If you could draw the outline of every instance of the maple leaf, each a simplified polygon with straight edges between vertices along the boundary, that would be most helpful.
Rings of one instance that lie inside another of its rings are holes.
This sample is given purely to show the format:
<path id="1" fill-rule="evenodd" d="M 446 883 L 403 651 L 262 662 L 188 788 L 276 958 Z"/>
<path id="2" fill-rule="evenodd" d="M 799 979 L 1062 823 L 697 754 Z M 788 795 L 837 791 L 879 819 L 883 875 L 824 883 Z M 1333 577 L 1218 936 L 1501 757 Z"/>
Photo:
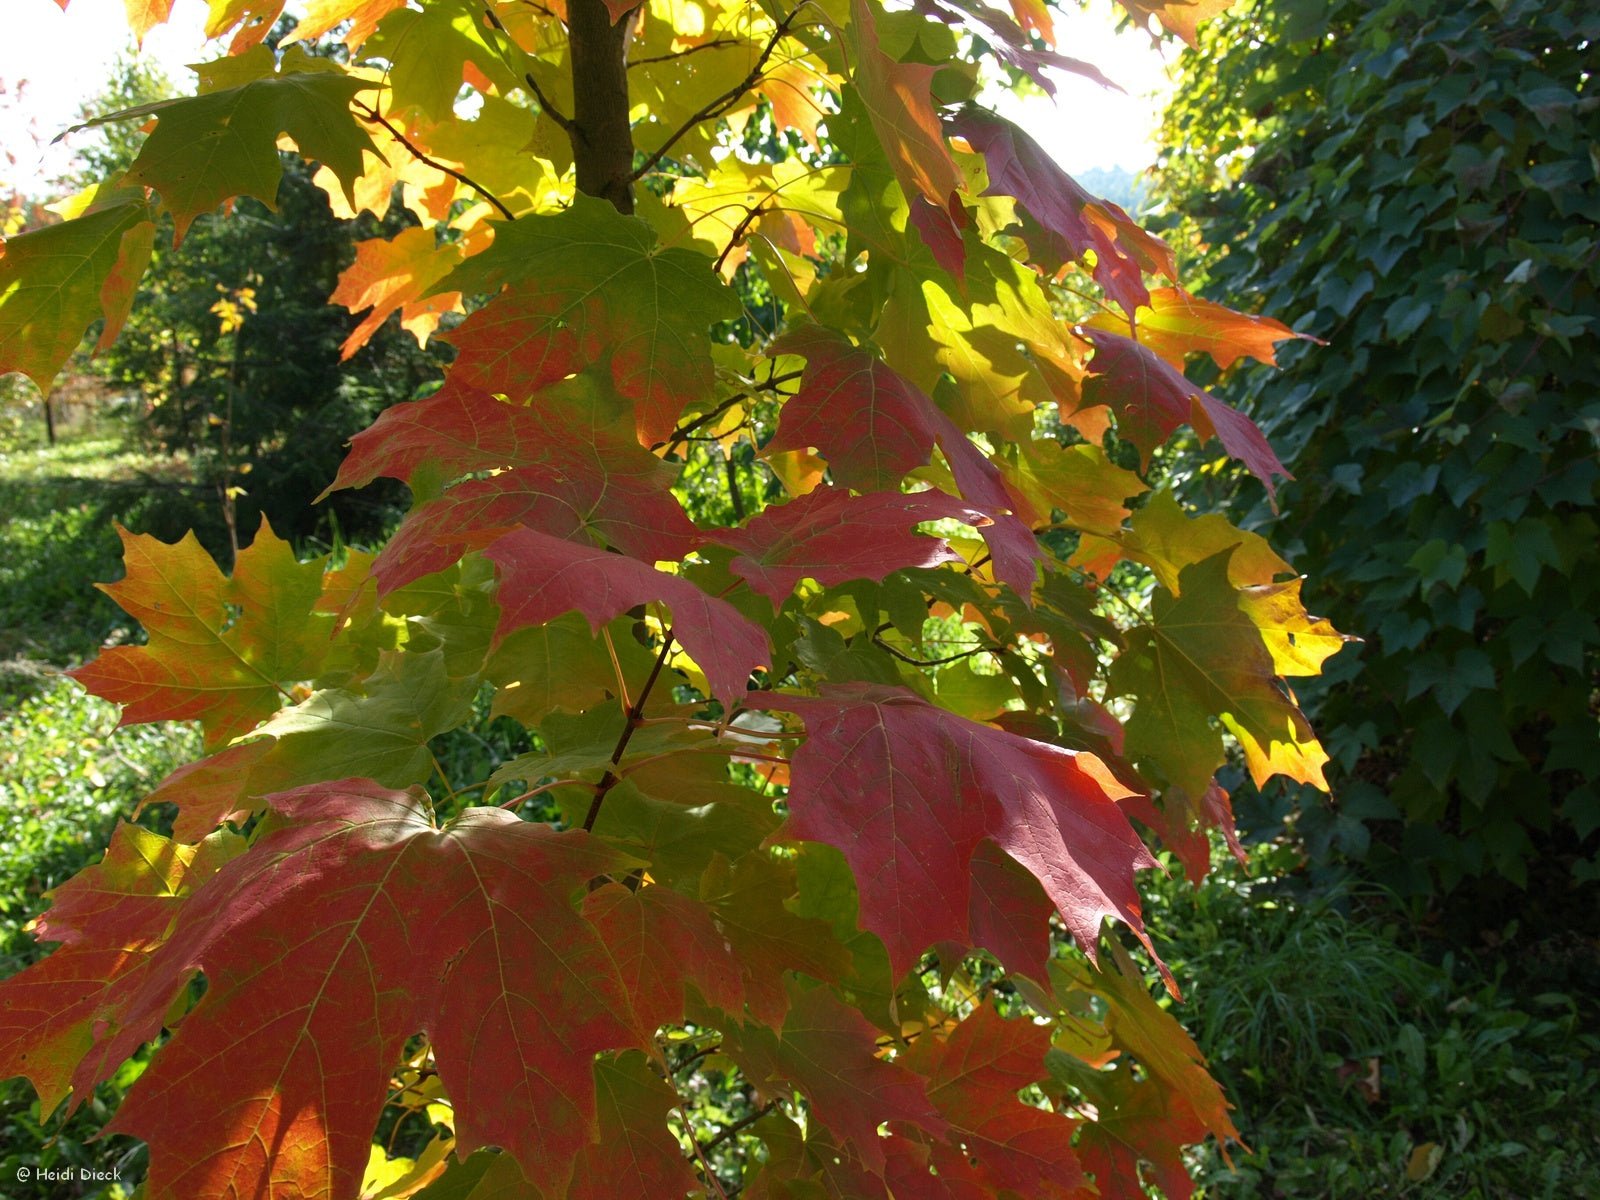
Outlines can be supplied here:
<path id="1" fill-rule="evenodd" d="M 468 549 L 481 548 L 518 526 L 616 548 L 647 562 L 684 557 L 702 538 L 669 490 L 677 474 L 672 467 L 588 415 L 549 405 L 525 407 L 452 382 L 429 398 L 391 408 L 356 439 L 329 491 L 366 484 L 381 474 L 412 482 L 421 470 L 449 480 L 470 472 L 495 471 L 491 477 L 461 481 L 411 512 L 373 566 L 381 594 L 455 562 Z"/>
<path id="2" fill-rule="evenodd" d="M 493 703 L 493 716 L 507 715 L 533 727 L 554 710 L 582 711 L 616 695 L 618 667 L 625 678 L 645 678 L 654 658 L 629 635 L 628 623 L 612 622 L 610 649 L 594 635 L 581 614 L 573 613 L 542 625 L 527 627 L 502 638 L 485 664 L 484 674 L 497 688 Z M 617 661 L 614 667 L 609 650 L 615 650 Z"/>
<path id="3" fill-rule="evenodd" d="M 149 639 L 145 646 L 114 646 L 70 674 L 93 693 L 122 705 L 121 725 L 167 720 L 199 720 L 211 747 L 249 731 L 281 706 L 288 685 L 314 677 L 329 647 L 334 617 L 315 611 L 322 587 L 323 559 L 299 563 L 288 544 L 277 537 L 264 520 L 254 542 L 239 554 L 232 579 L 224 577 L 191 533 L 173 546 L 120 528 L 127 574 L 121 582 L 98 585 L 145 628 Z"/>
<path id="4" fill-rule="evenodd" d="M 151 1146 L 150 1192 L 206 1200 L 233 1194 L 240 1178 L 260 1179 L 262 1188 L 327 1199 L 354 1192 L 366 1164 L 370 1135 L 387 1094 L 390 1071 L 410 1030 L 428 1033 L 444 1084 L 457 1104 L 457 1147 L 499 1144 L 545 1178 L 596 1135 L 592 1055 L 634 1045 L 633 1035 L 613 1014 L 627 1005 L 608 949 L 574 906 L 587 881 L 633 863 L 580 831 L 556 832 L 492 809 L 469 809 L 441 830 L 432 826 L 421 791 L 397 792 L 352 779 L 274 796 L 274 810 L 289 822 L 217 871 L 186 899 L 171 937 L 154 951 L 122 1020 L 103 1033 L 105 1061 L 115 1062 L 155 1034 L 194 970 L 205 972 L 208 990 L 127 1097 L 111 1128 L 144 1138 Z M 192 1080 L 220 1057 L 229 1061 L 230 1101 L 224 1106 Z"/>
<path id="5" fill-rule="evenodd" d="M 1194 296 L 1178 287 L 1152 289 L 1148 303 L 1133 314 L 1134 325 L 1108 311 L 1098 313 L 1084 324 L 1125 336 L 1132 336 L 1180 371 L 1189 352 L 1206 351 L 1219 368 L 1226 369 L 1245 356 L 1276 366 L 1276 343 L 1293 338 L 1327 344 L 1319 339 L 1295 331 L 1271 318 L 1238 312 L 1220 304 Z"/>
<path id="6" fill-rule="evenodd" d="M 129 27 L 134 36 L 136 44 L 142 46 L 145 37 L 152 28 L 169 20 L 174 0 L 126 0 L 126 10 Z M 64 10 L 69 0 L 57 0 Z"/>
<path id="7" fill-rule="evenodd" d="M 1228 9 L 1237 0 L 1118 0 L 1137 22 L 1146 28 L 1152 15 L 1168 31 L 1179 36 L 1192 47 L 1197 46 L 1197 28 L 1200 23 Z"/>
<path id="8" fill-rule="evenodd" d="M 111 1072 L 120 1061 L 93 1052 L 106 1027 L 117 1023 L 131 1004 L 151 964 L 151 954 L 167 940 L 175 916 L 192 890 L 245 848 L 242 837 L 220 833 L 195 846 L 180 845 L 141 827 L 125 823 L 118 826 L 101 862 L 83 871 L 50 893 L 51 908 L 33 923 L 38 938 L 63 943 L 51 956 L 0 983 L 0 1079 L 25 1074 L 38 1092 L 43 1115 L 51 1114 L 71 1089 L 74 1108 L 92 1094 L 93 1084 Z"/>
<path id="9" fill-rule="evenodd" d="M 759 1092 L 779 1094 L 787 1082 L 805 1093 L 817 1118 L 851 1145 L 869 1169 L 881 1174 L 885 1159 L 877 1127 L 885 1121 L 903 1121 L 938 1134 L 947 1126 L 927 1097 L 924 1083 L 905 1067 L 876 1056 L 877 1030 L 857 1011 L 841 1002 L 827 986 L 821 986 L 799 993 L 791 986 L 790 1006 L 780 1032 L 761 1025 L 747 1025 L 727 1033 L 726 1048 Z"/>
<path id="10" fill-rule="evenodd" d="M 509 284 L 507 291 L 447 335 L 460 352 L 451 374 L 457 381 L 518 400 L 593 363 L 607 362 L 617 393 L 635 403 L 639 440 L 648 446 L 666 439 L 685 404 L 708 393 L 713 379 L 707 328 L 716 321 L 738 315 L 737 298 L 715 277 L 705 256 L 679 247 L 658 248 L 653 231 L 639 220 L 623 216 L 606 203 L 579 194 L 569 209 L 552 215 L 529 216 L 497 227 L 493 244 L 444 278 L 444 287 L 461 292 L 488 292 Z"/>
<path id="11" fill-rule="evenodd" d="M 545 449 L 549 441 L 548 426 L 540 410 L 501 400 L 488 392 L 460 385 L 453 377 L 441 388 L 425 399 L 389 406 L 370 426 L 356 435 L 335 479 L 319 499 L 337 490 L 365 486 L 382 475 L 410 483 L 422 467 L 447 480 L 472 472 L 500 469 L 520 459 L 532 459 Z"/>
<path id="12" fill-rule="evenodd" d="M 1125 792 L 1096 759 L 964 720 L 926 703 L 903 689 L 857 684 L 831 687 L 820 697 L 766 695 L 762 706 L 801 715 L 809 735 L 791 761 L 790 815 L 782 836 L 834 844 L 851 864 L 861 896 L 862 925 L 883 939 L 896 974 L 902 974 L 936 941 L 973 946 L 969 911 L 973 854 L 989 838 L 1037 878 L 1084 952 L 1095 957 L 1103 918 L 1115 915 L 1143 936 L 1133 871 L 1155 864 L 1115 802 Z"/>
<path id="13" fill-rule="evenodd" d="M 1177 596 L 1163 589 L 1152 598 L 1152 621 L 1128 634 L 1128 648 L 1113 664 L 1110 679 L 1114 694 L 1136 695 L 1135 713 L 1127 723 L 1126 755 L 1155 764 L 1167 782 L 1194 797 L 1202 797 L 1225 757 L 1220 736 L 1210 723 L 1213 715 L 1237 738 L 1258 786 L 1277 773 L 1327 790 L 1322 766 L 1328 759 L 1306 720 L 1279 683 L 1274 658 L 1255 622 L 1242 608 L 1228 575 L 1231 548 L 1180 571 Z"/>
<path id="14" fill-rule="evenodd" d="M 1220 514 L 1186 515 L 1167 492 L 1152 496 L 1119 539 L 1125 554 L 1149 566 L 1166 590 L 1177 593 L 1181 570 L 1231 548 L 1235 551 L 1228 560 L 1228 579 L 1237 591 L 1238 606 L 1255 623 L 1271 654 L 1275 671 L 1286 676 L 1318 674 L 1324 661 L 1355 639 L 1336 630 L 1326 619 L 1310 616 L 1300 598 L 1302 581 L 1261 535 L 1236 528 Z"/>
<path id="15" fill-rule="evenodd" d="M 564 1187 L 550 1186 L 548 1175 L 540 1172 L 528 1179 L 512 1155 L 482 1150 L 452 1165 L 435 1185 L 420 1193 L 422 1200 L 613 1200 L 618 1197 L 644 1196 L 678 1197 L 695 1190 L 696 1178 L 667 1125 L 666 1116 L 681 1103 L 678 1096 L 652 1071 L 648 1058 L 634 1050 L 614 1056 L 604 1055 L 594 1061 L 598 1138 L 581 1147 L 571 1165 L 571 1177 Z"/>
<path id="16" fill-rule="evenodd" d="M 1030 34 L 1039 34 L 1047 44 L 1054 45 L 1053 23 L 1043 0 L 1012 0 L 1014 18 L 979 0 L 925 0 L 924 8 L 939 19 L 953 25 L 962 26 L 974 21 L 986 28 L 988 41 L 1000 61 L 1027 74 L 1048 96 L 1056 96 L 1056 84 L 1048 69 L 1061 70 L 1087 78 L 1111 90 L 1122 90 L 1091 63 L 1063 55 L 1052 49 L 1041 49 L 1033 44 Z"/>
<path id="17" fill-rule="evenodd" d="M 46 393 L 92 321 L 105 318 L 97 349 L 109 347 L 126 321 L 138 279 L 150 257 L 155 233 L 148 202 L 117 192 L 105 203 L 72 220 L 13 236 L 0 243 L 0 375 L 12 371 L 24 372 Z"/>
<path id="18" fill-rule="evenodd" d="M 1147 491 L 1148 487 L 1135 473 L 1113 465 L 1100 447 L 1084 443 L 1064 446 L 1052 439 L 1033 439 L 1019 443 L 1017 460 L 1001 460 L 1000 469 L 1008 485 L 1008 491 L 1024 500 L 1030 510 L 1024 514 L 1031 526 L 1050 524 L 1055 509 L 1063 510 L 1069 523 L 1080 531 L 1110 535 L 1120 530 L 1130 511 L 1123 502 Z"/>
<path id="19" fill-rule="evenodd" d="M 770 507 L 738 529 L 719 530 L 707 536 L 742 553 L 731 564 L 733 571 L 779 607 L 801 578 L 812 578 L 827 586 L 853 579 L 881 579 L 895 570 L 913 567 L 931 567 L 960 558 L 942 539 L 920 536 L 914 531 L 919 522 L 956 518 L 974 526 L 988 525 L 989 517 L 937 490 L 908 493 L 876 493 L 857 497 L 840 488 L 821 488 L 786 504 Z"/>
<path id="20" fill-rule="evenodd" d="M 660 1026 L 676 1021 L 685 1010 L 690 983 L 710 1003 L 729 1012 L 742 1013 L 745 995 L 738 959 L 711 912 L 701 903 L 661 886 L 642 887 L 635 891 L 618 884 L 608 884 L 588 894 L 582 910 L 612 953 L 631 1006 L 631 1021 L 642 1042 L 648 1043 Z M 781 1007 L 775 1015 L 763 1014 L 762 1019 L 782 1019 Z"/>
<path id="21" fill-rule="evenodd" d="M 501 616 L 497 638 L 530 624 L 541 624 L 572 610 L 582 612 L 594 630 L 636 605 L 661 601 L 673 610 L 672 634 L 704 671 L 713 695 L 730 706 L 744 695 L 749 674 L 771 660 L 767 634 L 725 601 L 707 594 L 686 579 L 657 570 L 641 562 L 523 528 L 501 537 L 485 552 L 501 571 Z"/>
<path id="22" fill-rule="evenodd" d="M 880 48 L 874 13 L 864 0 L 853 0 L 850 22 L 856 45 L 854 82 L 876 132 L 908 200 L 919 195 L 937 212 L 945 212 L 953 194 L 962 188 L 963 181 L 946 145 L 939 119 L 932 102 L 931 85 L 936 66 L 895 61 Z"/>
<path id="23" fill-rule="evenodd" d="M 285 44 L 297 42 L 313 43 L 347 21 L 353 22 L 340 39 L 353 52 L 372 34 L 381 20 L 391 12 L 404 6 L 405 0 L 310 0 L 303 7 L 303 12 L 294 28 L 284 40 Z"/>
<path id="24" fill-rule="evenodd" d="M 1252 420 L 1196 386 L 1149 348 L 1111 331 L 1085 330 L 1095 349 L 1083 393 L 1087 404 L 1108 404 L 1119 416 L 1118 432 L 1140 450 L 1142 460 L 1148 465 L 1150 453 L 1186 421 L 1204 438 L 1217 437 L 1229 454 L 1244 464 L 1265 486 L 1270 498 L 1276 495 L 1274 476 L 1293 479 Z"/>
<path id="25" fill-rule="evenodd" d="M 1138 1161 L 1147 1161 L 1165 1194 L 1175 1197 L 1191 1195 L 1193 1187 L 1177 1146 L 1200 1139 L 1208 1130 L 1221 1140 L 1238 1138 L 1223 1092 L 1206 1071 L 1204 1057 L 1177 1019 L 1154 1001 L 1126 951 L 1113 944 L 1114 966 L 1095 973 L 1080 965 L 1054 960 L 1051 968 L 1058 995 L 1096 996 L 1106 1007 L 1105 1027 L 1113 1054 L 1127 1052 L 1137 1059 L 1144 1076 L 1137 1082 L 1126 1065 L 1076 1078 L 1105 1109 L 1099 1120 L 1083 1125 L 1078 1144 L 1084 1166 L 1093 1173 L 1101 1194 L 1134 1200 L 1144 1194 L 1139 1188 Z"/>
<path id="26" fill-rule="evenodd" d="M 764 843 L 780 822 L 769 802 L 730 781 L 725 764 L 708 757 L 672 757 L 620 781 L 609 793 L 593 830 L 648 864 L 653 878 L 679 890 L 696 890 L 708 904 L 729 910 L 735 920 L 782 927 L 795 945 L 819 950 L 804 969 L 820 978 L 833 978 L 842 969 L 812 926 L 787 926 L 782 905 L 794 890 L 793 874 L 761 861 L 758 869 L 744 860 Z M 745 954 L 753 979 L 761 975 L 753 953 Z M 740 862 L 740 873 L 734 874 L 729 862 Z M 774 982 L 785 966 L 767 976 Z M 769 889 L 772 899 L 766 900 L 762 888 Z"/>
<path id="27" fill-rule="evenodd" d="M 1044 1059 L 1052 1041 L 1049 1029 L 1026 1020 L 1005 1020 L 988 1004 L 981 1004 L 943 1040 L 929 1034 L 919 1037 L 897 1061 L 927 1080 L 929 1098 L 952 1128 L 950 1142 L 934 1142 L 931 1161 L 939 1177 L 951 1175 L 982 1183 L 984 1196 L 1009 1192 L 1042 1200 L 1070 1200 L 1081 1195 L 1084 1178 L 1071 1144 L 1076 1123 L 1060 1115 L 1021 1102 L 1016 1093 L 1046 1077 Z"/>
<path id="28" fill-rule="evenodd" d="M 929 462 L 935 444 L 942 450 L 963 498 L 991 519 L 980 531 L 995 557 L 996 575 L 1023 596 L 1031 594 L 1039 551 L 1030 529 L 1010 513 L 1013 506 L 997 468 L 924 393 L 866 350 L 855 347 L 839 335 L 813 326 L 787 334 L 773 352 L 805 355 L 806 365 L 800 390 L 785 403 L 769 451 L 818 450 L 827 461 L 837 483 L 864 490 L 890 489 L 908 472 Z"/>
<path id="29" fill-rule="evenodd" d="M 984 840 L 970 859 L 972 892 L 969 913 L 972 946 L 957 946 L 958 953 L 977 947 L 990 952 L 1008 972 L 1041 981 L 1047 978 L 1047 963 L 1051 956 L 1049 917 L 1055 908 L 1034 875 L 992 841 Z"/>
<path id="30" fill-rule="evenodd" d="M 1062 170 L 1036 142 L 1010 122 L 984 110 L 967 107 L 951 122 L 951 129 L 984 155 L 991 185 L 984 194 L 1015 197 L 1020 210 L 1032 219 L 1022 229 L 1033 257 L 1050 275 L 1066 263 L 1078 261 L 1091 251 L 1095 257 L 1092 277 L 1130 314 L 1151 297 L 1142 279 L 1146 271 L 1177 279 L 1173 252 L 1158 238 L 1146 232 L 1119 206 L 1093 196 Z"/>
<path id="31" fill-rule="evenodd" d="M 699 897 L 710 909 L 741 964 L 747 1007 L 754 1017 L 776 1027 L 793 999 L 786 987 L 786 972 L 792 971 L 830 982 L 842 982 L 849 973 L 851 956 L 820 919 L 791 912 L 785 903 L 795 890 L 795 871 L 788 865 L 762 854 L 745 854 L 735 861 L 715 853 L 699 881 Z"/>
<path id="32" fill-rule="evenodd" d="M 593 436 L 554 440 L 541 453 L 489 478 L 464 481 L 410 512 L 372 567 L 381 595 L 456 562 L 466 550 L 486 547 L 507 531 L 521 527 L 621 551 L 647 562 L 684 557 L 702 540 L 669 489 L 676 471 L 632 441 Z"/>
<path id="33" fill-rule="evenodd" d="M 363 170 L 362 152 L 377 150 L 351 111 L 350 102 L 357 93 L 375 86 L 371 81 L 349 75 L 329 60 L 311 58 L 293 47 L 274 75 L 273 56 L 262 48 L 240 68 L 230 68 L 230 78 L 246 77 L 246 81 L 194 97 L 161 101 L 124 110 L 87 123 L 91 126 L 115 120 L 158 117 L 158 122 L 129 169 L 125 182 L 143 184 L 157 191 L 175 223 L 175 239 L 180 240 L 194 218 L 237 195 L 250 195 L 273 209 L 283 169 L 277 145 L 281 133 L 292 137 L 305 157 L 322 160 L 349 189 Z"/>
<path id="34" fill-rule="evenodd" d="M 1213 828 L 1222 833 L 1226 845 L 1241 866 L 1248 866 L 1248 856 L 1239 842 L 1229 794 L 1213 779 L 1196 802 L 1177 789 L 1170 789 L 1163 794 L 1160 807 L 1147 797 L 1137 796 L 1124 802 L 1124 808 L 1133 818 L 1153 831 L 1182 864 L 1189 880 L 1197 884 L 1205 879 L 1211 868 L 1211 841 L 1208 831 Z"/>
<path id="35" fill-rule="evenodd" d="M 146 798 L 144 805 L 171 803 L 178 809 L 173 832 L 182 841 L 197 841 L 225 821 L 243 821 L 261 809 L 266 795 L 325 779 L 360 776 L 396 788 L 425 782 L 434 768 L 428 740 L 457 725 L 469 710 L 476 679 L 450 679 L 442 652 L 390 655 L 369 680 L 348 687 L 318 690 L 297 705 L 281 710 L 255 730 L 250 741 L 240 742 L 174 772 Z"/>
<path id="36" fill-rule="evenodd" d="M 848 956 L 824 923 L 790 913 L 781 901 L 794 887 L 794 872 L 762 854 L 741 857 L 737 868 L 715 853 L 693 894 L 683 894 L 658 885 L 632 891 L 620 885 L 606 885 L 584 898 L 584 913 L 612 949 L 629 1000 L 635 1027 L 647 1043 L 657 1030 L 690 1010 L 684 987 L 692 985 L 703 1001 L 740 1020 L 747 1014 L 774 1027 L 782 1023 L 791 1003 L 785 980 L 790 970 L 836 981 L 848 973 Z"/>
<path id="37" fill-rule="evenodd" d="M 424 347 L 444 314 L 460 310 L 460 293 L 431 293 L 433 285 L 460 262 L 460 250 L 452 246 L 438 246 L 432 231 L 417 227 L 404 230 L 390 240 L 375 238 L 355 243 L 356 260 L 341 273 L 337 287 L 329 297 L 330 303 L 342 304 L 353 313 L 371 309 L 341 345 L 341 360 L 347 360 L 375 334 L 391 313 L 400 312 L 402 324 Z"/>

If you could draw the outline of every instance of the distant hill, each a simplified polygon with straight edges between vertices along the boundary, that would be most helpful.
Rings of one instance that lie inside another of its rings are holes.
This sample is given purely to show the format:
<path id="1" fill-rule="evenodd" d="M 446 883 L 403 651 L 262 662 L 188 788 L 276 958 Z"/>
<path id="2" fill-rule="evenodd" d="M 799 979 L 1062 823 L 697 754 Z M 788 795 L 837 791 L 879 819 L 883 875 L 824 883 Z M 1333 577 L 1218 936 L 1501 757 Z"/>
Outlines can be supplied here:
<path id="1" fill-rule="evenodd" d="M 1077 181 L 1093 194 L 1121 206 L 1131 214 L 1137 215 L 1144 205 L 1147 197 L 1147 186 L 1143 173 L 1136 173 L 1118 165 L 1110 168 L 1094 167 L 1075 175 Z"/>

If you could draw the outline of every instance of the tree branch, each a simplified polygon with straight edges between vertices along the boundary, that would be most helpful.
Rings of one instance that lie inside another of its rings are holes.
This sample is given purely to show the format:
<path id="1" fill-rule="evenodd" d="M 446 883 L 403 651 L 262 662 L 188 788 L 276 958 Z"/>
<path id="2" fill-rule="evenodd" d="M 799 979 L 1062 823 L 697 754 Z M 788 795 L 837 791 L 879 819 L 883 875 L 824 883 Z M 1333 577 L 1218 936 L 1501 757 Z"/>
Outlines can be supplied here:
<path id="1" fill-rule="evenodd" d="M 571 137 L 575 128 L 572 120 L 565 115 L 546 97 L 530 70 L 523 73 L 523 77 L 540 106 L 541 112 L 549 117 Z M 516 43 L 489 3 L 485 0 L 483 7 L 484 15 L 491 26 L 500 33 L 513 48 L 518 48 Z M 496 50 L 500 57 L 511 70 L 515 70 L 503 50 Z M 544 9 L 545 14 L 549 15 L 549 9 Z"/>
<path id="2" fill-rule="evenodd" d="M 424 152 L 408 139 L 406 135 L 374 107 L 356 101 L 353 106 L 358 116 L 369 122 L 378 124 L 389 132 L 392 137 L 417 159 L 474 190 L 492 205 L 508 220 L 515 219 L 513 212 L 493 193 L 458 170 L 440 162 Z"/>
<path id="3" fill-rule="evenodd" d="M 614 23 L 605 0 L 567 0 L 567 19 L 570 76 L 573 83 L 574 109 L 568 131 L 573 153 L 578 191 L 607 200 L 624 215 L 633 213 L 632 168 L 634 153 L 626 53 L 638 10 L 632 10 Z"/>
<path id="4" fill-rule="evenodd" d="M 704 121 L 714 119 L 727 111 L 760 81 L 764 68 L 780 41 L 784 38 L 801 10 L 802 4 L 785 16 L 776 28 L 748 75 L 732 88 L 703 107 L 686 121 L 632 173 L 629 182 L 635 182 L 651 171 L 675 144 L 693 128 Z"/>
<path id="5" fill-rule="evenodd" d="M 653 451 L 665 448 L 669 454 L 679 444 L 689 439 L 690 435 L 726 412 L 736 404 L 750 398 L 750 391 L 743 391 L 733 395 L 710 410 L 692 419 L 674 430 L 666 440 L 654 444 L 649 448 Z M 778 390 L 781 385 L 800 378 L 803 372 L 795 371 L 770 377 L 765 383 L 751 389 L 757 391 Z"/>

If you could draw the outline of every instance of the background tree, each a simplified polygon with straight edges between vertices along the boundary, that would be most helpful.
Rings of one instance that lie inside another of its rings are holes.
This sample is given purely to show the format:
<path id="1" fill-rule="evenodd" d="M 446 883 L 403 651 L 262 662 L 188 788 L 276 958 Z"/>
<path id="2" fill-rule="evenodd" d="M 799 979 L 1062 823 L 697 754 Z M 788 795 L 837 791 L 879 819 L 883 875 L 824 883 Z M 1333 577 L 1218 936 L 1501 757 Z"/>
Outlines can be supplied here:
<path id="1" fill-rule="evenodd" d="M 338 497 L 319 510 L 308 504 L 333 474 L 346 442 L 388 404 L 411 397 L 437 377 L 436 361 L 393 321 L 373 331 L 362 350 L 347 361 L 340 351 L 358 322 L 327 302 L 361 238 L 396 233 L 411 223 L 402 208 L 376 218 L 340 219 L 298 155 L 282 155 L 283 178 L 273 207 L 245 197 L 230 215 L 200 215 L 180 245 L 159 238 L 126 325 L 117 340 L 83 363 L 82 369 L 123 393 L 142 398 L 144 435 L 160 447 L 188 455 L 199 490 L 218 499 L 195 530 L 209 547 L 222 549 L 265 516 L 287 536 L 375 535 L 398 515 L 398 495 L 378 489 L 361 497 Z M 133 164 L 145 139 L 136 122 L 98 123 L 74 136 L 76 163 L 60 184 L 74 191 L 119 177 Z M 174 87 L 159 70 L 130 56 L 115 62 L 107 88 L 86 106 L 81 120 L 165 100 Z M 176 538 L 197 515 L 187 497 L 158 491 L 140 510 L 149 531 Z M 292 27 L 286 20 L 275 31 L 280 39 Z"/>
<path id="2" fill-rule="evenodd" d="M 1230 503 L 1244 525 L 1267 533 L 1313 577 L 1335 622 L 1366 640 L 1301 693 L 1323 724 L 1338 772 L 1337 807 L 1302 801 L 1298 827 L 1314 846 L 1362 860 L 1378 878 L 1412 894 L 1490 873 L 1522 886 L 1536 869 L 1564 922 L 1568 880 L 1594 880 L 1600 812 L 1597 689 L 1597 365 L 1586 346 L 1600 316 L 1600 183 L 1593 158 L 1598 103 L 1587 87 L 1598 18 L 1586 3 L 1471 3 L 1452 7 L 1259 0 L 1210 27 L 1186 59 L 1164 140 L 1198 152 L 1167 154 L 1159 174 L 1161 193 L 1190 222 L 1182 239 L 1213 298 L 1275 311 L 1330 343 L 1329 350 L 1285 349 L 1283 374 L 1230 379 L 1223 392 L 1259 418 L 1297 474 L 1271 513 L 1260 490 L 1227 474 L 1197 473 L 1190 494 Z M 1503 912 L 1473 891 L 1479 918 Z"/>
<path id="3" fill-rule="evenodd" d="M 1212 827 L 1230 836 L 1224 728 L 1253 775 L 1320 783 L 1325 756 L 1281 678 L 1314 673 L 1342 638 L 1299 604 L 1300 581 L 1260 538 L 1182 508 L 1137 471 L 1186 422 L 1273 486 L 1284 470 L 1257 427 L 1181 374 L 1190 352 L 1269 359 L 1289 328 L 1188 298 L 1165 245 L 1063 173 L 1022 130 L 972 102 L 998 68 L 1089 70 L 1054 51 L 1047 7 L 697 4 L 378 3 L 314 5 L 295 39 L 341 27 L 350 62 L 260 45 L 279 4 L 215 5 L 234 55 L 200 68 L 200 94 L 115 115 L 155 126 L 123 178 L 75 198 L 63 224 L 10 240 L 0 261 L 0 363 L 49 381 L 92 319 L 118 331 L 163 218 L 181 240 L 218 204 L 279 201 L 287 137 L 345 212 L 409 210 L 419 224 L 360 244 L 333 297 L 366 317 L 343 345 L 352 353 L 391 315 L 420 333 L 463 311 L 444 385 L 357 435 L 331 490 L 401 479 L 413 506 L 381 552 L 302 561 L 264 526 L 225 576 L 196 545 L 124 532 L 126 577 L 107 588 L 147 632 L 73 673 L 132 722 L 196 720 L 208 752 L 153 791 L 172 828 L 120 827 L 103 861 L 59 888 L 36 928 L 59 949 L 0 985 L 0 1074 L 26 1074 L 47 1108 L 75 1103 L 141 1046 L 161 1042 L 109 1127 L 150 1143 L 150 1198 L 281 1194 L 1027 1196 L 1189 1193 L 1182 1146 L 1234 1133 L 1225 1099 L 1132 956 L 1146 933 L 1134 872 L 1157 865 L 1131 815 L 1203 875 Z M 493 770 L 448 774 L 437 750 L 486 705 L 517 724 L 532 749 Z M 1192 38 L 1196 5 L 1138 2 L 1132 9 Z M 1060 322 L 1056 306 L 1099 290 L 1093 324 Z M 243 284 L 214 315 L 250 329 Z M 1175 319 L 1132 321 L 1150 303 Z"/>

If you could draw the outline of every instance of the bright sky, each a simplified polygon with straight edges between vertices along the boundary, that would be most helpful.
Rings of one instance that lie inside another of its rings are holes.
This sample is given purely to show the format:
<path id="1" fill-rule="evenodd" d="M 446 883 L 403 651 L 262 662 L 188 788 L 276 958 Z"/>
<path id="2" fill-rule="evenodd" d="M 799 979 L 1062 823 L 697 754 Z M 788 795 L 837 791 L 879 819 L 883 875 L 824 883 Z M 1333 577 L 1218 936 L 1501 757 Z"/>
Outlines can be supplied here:
<path id="1" fill-rule="evenodd" d="M 15 181 L 28 190 L 68 165 L 71 148 L 48 143 L 75 121 L 79 106 L 98 92 L 117 53 L 132 46 L 125 24 L 124 0 L 74 0 L 64 13 L 53 0 L 0 0 L 6 8 L 0 46 L 0 79 L 8 93 L 0 98 L 0 147 L 16 158 Z M 1055 73 L 1060 86 L 1055 103 L 1044 100 L 1002 102 L 1004 113 L 1025 126 L 1069 172 L 1119 165 L 1135 171 L 1154 161 L 1152 135 L 1169 85 L 1163 56 L 1141 32 L 1116 33 L 1112 0 L 1090 0 L 1087 11 L 1055 12 L 1059 48 L 1065 54 L 1094 63 L 1126 91 L 1118 95 L 1077 76 Z M 151 31 L 143 47 L 181 87 L 190 80 L 184 65 L 217 56 L 222 50 L 204 48 L 200 32 L 205 10 L 204 0 L 177 0 L 172 21 Z M 28 81 L 19 99 L 12 94 L 16 82 Z M 0 173 L 9 173 L 0 154 Z"/>

